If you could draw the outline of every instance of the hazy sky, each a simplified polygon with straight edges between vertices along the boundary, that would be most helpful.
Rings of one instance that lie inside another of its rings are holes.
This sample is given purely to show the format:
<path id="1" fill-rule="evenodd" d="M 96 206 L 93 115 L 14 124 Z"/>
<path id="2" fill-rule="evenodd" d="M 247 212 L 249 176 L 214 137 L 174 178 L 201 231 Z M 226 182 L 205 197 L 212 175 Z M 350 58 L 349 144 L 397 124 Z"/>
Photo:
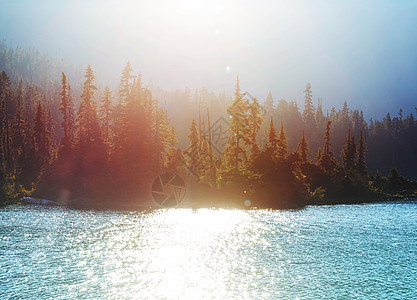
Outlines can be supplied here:
<path id="1" fill-rule="evenodd" d="M 34 47 L 75 64 L 84 66 L 91 64 L 98 77 L 108 82 L 116 81 L 126 61 L 130 60 L 135 71 L 142 73 L 145 80 L 152 79 L 153 83 L 169 90 L 188 86 L 193 89 L 204 85 L 216 92 L 225 91 L 232 94 L 236 76 L 240 77 L 242 89 L 263 101 L 270 90 L 275 99 L 297 100 L 302 105 L 305 83 L 311 82 L 315 102 L 320 96 L 326 109 L 332 106 L 340 107 L 346 99 L 351 107 L 364 110 L 367 116 L 380 116 L 389 111 L 396 114 L 401 106 L 408 113 L 417 105 L 417 1 L 244 1 L 190 0 L 168 1 L 156 0 L 146 1 L 13 1 L 0 0 L 0 39 L 11 41 L 13 45 Z"/>

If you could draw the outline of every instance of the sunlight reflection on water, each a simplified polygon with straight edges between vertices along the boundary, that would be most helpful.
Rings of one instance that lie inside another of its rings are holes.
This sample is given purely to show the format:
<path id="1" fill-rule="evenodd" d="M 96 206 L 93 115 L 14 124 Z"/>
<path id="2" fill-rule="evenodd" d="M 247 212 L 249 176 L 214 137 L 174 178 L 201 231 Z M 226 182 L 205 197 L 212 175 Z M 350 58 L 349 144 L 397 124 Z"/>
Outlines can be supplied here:
<path id="1" fill-rule="evenodd" d="M 185 209 L 159 210 L 145 216 L 147 226 L 138 225 L 133 231 L 138 235 L 132 237 L 130 232 L 125 236 L 121 235 L 112 237 L 123 243 L 126 250 L 117 251 L 120 256 L 117 260 L 122 261 L 128 257 L 132 259 L 122 268 L 117 268 L 118 272 L 111 279 L 117 284 L 126 272 L 130 275 L 124 279 L 138 283 L 129 291 L 148 298 L 164 298 L 176 295 L 181 298 L 191 299 L 237 297 L 246 293 L 249 289 L 252 280 L 256 278 L 256 268 L 251 260 L 242 255 L 242 246 L 247 245 L 253 247 L 257 244 L 261 245 L 265 242 L 258 237 L 262 230 L 262 224 L 253 221 L 252 217 L 245 211 L 229 210 L 215 210 L 202 209 L 195 211 Z M 237 281 L 232 279 L 237 276 L 241 277 Z M 122 280 L 121 285 L 127 284 Z M 111 260 L 107 263 L 112 264 Z"/>
<path id="2" fill-rule="evenodd" d="M 415 295 L 414 284 L 417 280 L 417 249 L 417 222 L 417 203 L 311 207 L 300 211 L 259 211 L 197 209 L 164 209 L 146 212 L 83 211 L 35 206 L 0 208 L 0 298 L 83 298 L 202 299 L 316 298 L 390 298 L 400 296 L 412 299 Z"/>

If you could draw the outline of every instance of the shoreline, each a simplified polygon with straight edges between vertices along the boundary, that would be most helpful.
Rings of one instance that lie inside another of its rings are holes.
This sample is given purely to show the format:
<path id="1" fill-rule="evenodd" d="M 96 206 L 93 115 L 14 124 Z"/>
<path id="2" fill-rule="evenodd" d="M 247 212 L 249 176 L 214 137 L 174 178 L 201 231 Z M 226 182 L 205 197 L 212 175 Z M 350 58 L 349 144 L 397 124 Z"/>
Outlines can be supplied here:
<path id="1" fill-rule="evenodd" d="M 46 199 L 27 197 L 23 198 L 15 203 L 11 203 L 8 205 L 19 205 L 23 206 L 30 205 L 34 205 L 54 207 L 60 207 L 81 210 L 97 210 L 101 211 L 105 210 L 114 211 L 150 211 L 162 209 L 170 209 L 174 208 L 181 209 L 226 209 L 249 210 L 298 210 L 303 209 L 309 206 L 344 205 L 353 205 L 362 204 L 400 202 L 413 201 L 417 200 L 417 195 L 415 192 L 413 196 L 403 195 L 394 195 L 376 200 L 370 199 L 365 200 L 337 201 L 325 201 L 314 203 L 306 203 L 302 206 L 284 207 L 263 207 L 239 205 L 217 205 L 213 203 L 210 205 L 205 205 L 202 203 L 195 203 L 195 205 L 185 203 L 169 207 L 160 206 L 156 202 L 150 203 L 135 204 L 133 203 L 123 203 L 115 205 L 101 204 L 94 205 L 68 204 L 61 204 L 55 201 Z M 36 199 L 38 201 L 33 201 L 32 199 Z"/>

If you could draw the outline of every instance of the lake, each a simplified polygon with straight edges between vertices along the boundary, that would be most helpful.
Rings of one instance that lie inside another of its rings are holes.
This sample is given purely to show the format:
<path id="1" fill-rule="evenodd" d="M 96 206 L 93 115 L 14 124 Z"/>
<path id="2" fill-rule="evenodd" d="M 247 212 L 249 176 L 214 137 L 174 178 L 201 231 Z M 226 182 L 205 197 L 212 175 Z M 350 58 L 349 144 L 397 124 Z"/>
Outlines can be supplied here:
<path id="1" fill-rule="evenodd" d="M 164 209 L 142 212 L 127 212 L 80 210 L 32 205 L 0 208 L 0 298 L 44 298 L 65 299 L 72 298 L 95 299 L 99 298 L 116 299 L 134 298 L 157 299 L 275 299 L 347 299 L 417 298 L 417 201 L 355 205 L 313 206 L 295 211 L 199 209 Z"/>

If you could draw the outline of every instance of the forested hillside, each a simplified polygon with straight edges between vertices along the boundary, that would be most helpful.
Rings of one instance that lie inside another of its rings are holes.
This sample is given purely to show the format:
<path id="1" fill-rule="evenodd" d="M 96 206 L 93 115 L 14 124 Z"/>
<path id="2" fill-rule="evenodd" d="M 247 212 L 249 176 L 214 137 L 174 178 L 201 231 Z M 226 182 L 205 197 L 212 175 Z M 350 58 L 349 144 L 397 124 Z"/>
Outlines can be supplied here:
<path id="1" fill-rule="evenodd" d="M 242 197 L 249 197 L 256 207 L 296 207 L 310 203 L 325 203 L 337 198 L 339 202 L 362 201 L 416 187 L 403 176 L 416 179 L 417 123 L 413 114 L 403 115 L 402 110 L 381 120 L 365 120 L 364 112 L 351 109 L 346 101 L 341 109 L 334 108 L 324 111 L 321 100 L 314 101 L 313 87 L 308 82 L 304 88 L 304 106 L 301 110 L 295 101 L 274 100 L 271 94 L 262 102 L 241 88 L 237 78 L 234 95 L 215 94 L 203 87 L 193 92 L 187 88 L 181 91 L 167 92 L 143 83 L 141 75 L 136 75 L 128 62 L 123 69 L 119 85 L 98 90 L 93 69 L 88 65 L 81 83 L 70 81 L 78 75 L 56 71 L 67 67 L 33 50 L 9 49 L 0 43 L 0 117 L 1 201 L 6 204 L 27 194 L 82 205 L 114 205 L 116 201 L 130 203 L 143 201 L 148 196 L 152 180 L 161 172 L 172 171 L 195 183 L 194 196 L 196 200 L 209 191 L 221 202 L 240 203 Z"/>

